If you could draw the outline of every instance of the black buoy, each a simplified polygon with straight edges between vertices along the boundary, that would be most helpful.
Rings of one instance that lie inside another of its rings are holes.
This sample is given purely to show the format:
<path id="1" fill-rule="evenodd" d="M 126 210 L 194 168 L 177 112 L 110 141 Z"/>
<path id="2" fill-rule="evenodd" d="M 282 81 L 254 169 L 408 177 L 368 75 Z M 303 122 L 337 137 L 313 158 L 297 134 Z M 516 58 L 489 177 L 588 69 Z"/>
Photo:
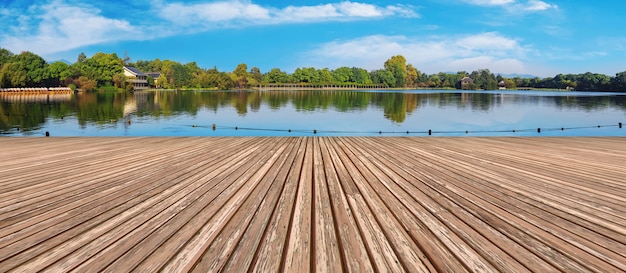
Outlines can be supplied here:
<path id="1" fill-rule="evenodd" d="M 236 125 L 235 130 L 238 130 L 238 127 Z"/>
<path id="2" fill-rule="evenodd" d="M 288 132 L 291 133 L 291 129 L 288 129 Z"/>
<path id="3" fill-rule="evenodd" d="M 317 134 L 317 130 L 315 128 L 313 132 L 315 133 L 313 134 Z"/>
<path id="4" fill-rule="evenodd" d="M 432 130 L 429 129 L 428 131 L 428 135 L 432 135 Z"/>
<path id="5" fill-rule="evenodd" d="M 216 124 L 212 124 L 212 130 L 216 130 Z"/>
<path id="6" fill-rule="evenodd" d="M 619 126 L 620 130 L 622 127 L 622 123 L 620 121 Z"/>
<path id="7" fill-rule="evenodd" d="M 537 131 L 537 133 L 541 133 L 541 128 L 538 128 Z"/>
<path id="8" fill-rule="evenodd" d="M 50 135 L 49 131 L 46 131 L 45 134 L 46 137 L 50 137 Z"/>

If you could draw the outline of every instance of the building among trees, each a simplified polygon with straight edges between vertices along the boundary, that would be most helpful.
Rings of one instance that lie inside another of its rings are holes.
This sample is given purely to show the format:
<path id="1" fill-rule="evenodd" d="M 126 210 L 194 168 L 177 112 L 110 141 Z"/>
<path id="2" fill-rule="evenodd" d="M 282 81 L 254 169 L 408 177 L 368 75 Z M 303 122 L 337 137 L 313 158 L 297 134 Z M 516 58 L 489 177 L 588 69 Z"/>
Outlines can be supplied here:
<path id="1" fill-rule="evenodd" d="M 133 91 L 134 90 L 139 90 L 148 89 L 149 87 L 147 77 L 148 79 L 148 76 L 134 67 L 128 66 L 124 66 L 124 75 L 128 78 L 128 82 L 132 84 Z"/>
<path id="2" fill-rule="evenodd" d="M 472 78 L 468 77 L 465 77 L 460 80 L 461 89 L 473 89 L 474 80 Z"/>

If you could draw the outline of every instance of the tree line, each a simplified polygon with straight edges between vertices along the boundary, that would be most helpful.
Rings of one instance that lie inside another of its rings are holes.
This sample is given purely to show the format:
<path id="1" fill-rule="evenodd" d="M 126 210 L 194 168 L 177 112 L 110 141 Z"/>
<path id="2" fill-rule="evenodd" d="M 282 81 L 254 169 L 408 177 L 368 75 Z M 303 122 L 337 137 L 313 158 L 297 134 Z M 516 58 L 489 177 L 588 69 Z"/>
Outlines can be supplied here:
<path id="1" fill-rule="evenodd" d="M 58 61 L 49 64 L 41 57 L 31 52 L 26 51 L 16 55 L 5 48 L 0 48 L 0 88 L 21 87 L 65 86 L 85 90 L 115 90 L 132 88 L 124 74 L 124 65 L 133 66 L 144 72 L 160 72 L 160 77 L 156 79 L 148 78 L 149 83 L 157 88 L 180 89 L 217 89 L 221 90 L 254 88 L 266 84 L 341 85 L 379 85 L 391 88 L 420 88 L 475 89 L 493 90 L 503 86 L 508 89 L 525 88 L 569 89 L 584 91 L 626 91 L 626 71 L 618 73 L 613 77 L 607 75 L 589 72 L 582 74 L 559 74 L 553 77 L 543 78 L 505 78 L 500 75 L 496 75 L 487 69 L 481 69 L 471 72 L 461 71 L 454 73 L 440 73 L 428 75 L 418 70 L 401 55 L 393 56 L 386 61 L 381 69 L 369 71 L 355 67 L 340 67 L 336 69 L 306 67 L 298 68 L 292 73 L 288 73 L 276 67 L 263 74 L 258 67 L 250 67 L 244 63 L 240 64 L 231 72 L 220 71 L 215 67 L 207 69 L 200 68 L 195 61 L 184 64 L 170 60 L 140 60 L 133 63 L 128 56 L 121 58 L 115 53 L 108 54 L 100 52 L 89 58 L 82 52 L 73 64 Z M 470 77 L 473 81 L 467 84 L 461 84 L 461 79 Z"/>

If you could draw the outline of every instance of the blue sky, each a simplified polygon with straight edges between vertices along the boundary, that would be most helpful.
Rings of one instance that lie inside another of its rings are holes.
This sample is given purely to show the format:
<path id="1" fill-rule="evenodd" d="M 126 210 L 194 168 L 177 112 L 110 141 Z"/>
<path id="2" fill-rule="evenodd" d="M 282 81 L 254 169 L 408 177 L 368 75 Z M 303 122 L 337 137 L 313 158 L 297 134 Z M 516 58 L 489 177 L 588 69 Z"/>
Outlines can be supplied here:
<path id="1" fill-rule="evenodd" d="M 604 0 L 465 0 L 379 1 L 227 0 L 223 1 L 207 0 L 182 1 L 176 0 L 97 1 L 77 0 L 2 0 L 0 7 L 0 46 L 14 52 L 31 51 L 51 61 L 64 59 L 73 62 L 81 51 L 90 56 L 98 52 L 126 54 L 133 60 L 169 59 L 183 63 L 194 61 L 202 68 L 216 67 L 221 71 L 231 71 L 240 63 L 258 67 L 264 72 L 276 67 L 291 73 L 296 67 L 336 68 L 341 66 L 360 67 L 369 70 L 380 69 L 389 57 L 400 54 L 421 71 L 429 74 L 441 72 L 471 71 L 486 68 L 496 73 L 530 74 L 543 77 L 553 76 L 559 73 L 578 73 L 591 72 L 611 75 L 626 70 L 626 32 L 622 30 L 626 24 L 626 1 Z"/>

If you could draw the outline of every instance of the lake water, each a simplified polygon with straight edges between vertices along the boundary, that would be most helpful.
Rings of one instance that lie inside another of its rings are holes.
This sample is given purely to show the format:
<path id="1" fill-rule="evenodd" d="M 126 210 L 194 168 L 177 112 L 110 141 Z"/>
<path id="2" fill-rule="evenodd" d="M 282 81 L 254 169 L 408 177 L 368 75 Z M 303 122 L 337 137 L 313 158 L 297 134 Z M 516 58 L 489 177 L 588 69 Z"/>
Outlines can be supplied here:
<path id="1" fill-rule="evenodd" d="M 7 136 L 43 136 L 47 131 L 52 136 L 313 136 L 429 136 L 429 129 L 432 136 L 626 136 L 626 128 L 620 129 L 618 124 L 626 122 L 626 94 L 612 93 L 512 91 L 461 91 L 411 90 L 407 91 L 231 91 L 227 92 L 207 91 L 147 91 L 131 93 L 86 93 L 55 95 L 0 94 L 0 134 Z"/>

